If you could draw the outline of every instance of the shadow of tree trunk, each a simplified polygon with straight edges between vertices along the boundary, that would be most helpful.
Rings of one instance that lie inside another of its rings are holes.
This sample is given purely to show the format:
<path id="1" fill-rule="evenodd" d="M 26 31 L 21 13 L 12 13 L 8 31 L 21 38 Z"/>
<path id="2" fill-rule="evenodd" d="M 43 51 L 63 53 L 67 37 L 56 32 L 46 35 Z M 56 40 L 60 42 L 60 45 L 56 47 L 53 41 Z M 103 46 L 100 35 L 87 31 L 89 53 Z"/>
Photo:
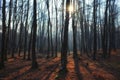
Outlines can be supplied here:
<path id="1" fill-rule="evenodd" d="M 74 68 L 78 78 L 78 80 L 83 80 L 82 74 L 80 72 L 79 66 L 79 62 L 78 57 L 75 57 L 74 60 L 75 68 Z"/>

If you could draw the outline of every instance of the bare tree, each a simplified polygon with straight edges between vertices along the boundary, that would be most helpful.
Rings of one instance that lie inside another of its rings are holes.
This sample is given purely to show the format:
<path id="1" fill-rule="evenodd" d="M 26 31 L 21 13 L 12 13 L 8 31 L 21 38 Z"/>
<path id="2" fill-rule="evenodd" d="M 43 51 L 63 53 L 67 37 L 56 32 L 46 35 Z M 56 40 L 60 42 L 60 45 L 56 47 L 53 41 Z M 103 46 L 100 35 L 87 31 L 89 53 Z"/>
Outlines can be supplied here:
<path id="1" fill-rule="evenodd" d="M 6 37 L 6 50 L 9 55 L 10 51 L 9 49 L 11 48 L 9 48 L 10 46 L 10 39 L 9 41 L 10 37 L 10 33 L 11 23 L 12 9 L 13 0 L 10 0 L 9 5 L 9 13 L 8 26 L 8 31 Z M 8 48 L 8 49 L 7 50 L 7 48 Z"/>
<path id="2" fill-rule="evenodd" d="M 67 66 L 66 68 L 67 62 L 67 58 L 68 44 L 68 33 L 69 19 L 69 9 L 68 9 L 70 5 L 70 0 L 66 0 L 66 17 L 65 21 L 64 34 L 62 43 L 62 47 L 61 60 L 61 68 L 62 66 L 61 71 L 66 72 L 67 72 Z"/>
<path id="3" fill-rule="evenodd" d="M 56 58 L 57 56 L 57 52 L 58 48 L 57 44 L 58 46 L 58 10 L 57 12 L 58 8 L 57 10 L 57 4 L 55 4 L 56 16 L 56 47 L 55 52 L 56 50 L 55 55 Z"/>
<path id="4" fill-rule="evenodd" d="M 21 18 L 19 19 L 21 19 L 20 23 L 20 27 L 19 40 L 19 44 L 18 42 L 19 49 L 18 56 L 22 56 L 19 54 L 21 54 L 22 48 L 22 43 L 21 43 L 23 40 L 22 36 L 23 34 L 23 29 L 24 25 L 23 20 L 23 4 L 24 6 L 23 0 L 20 2 L 22 2 L 21 7 Z"/>
<path id="5" fill-rule="evenodd" d="M 12 39 L 10 40 L 12 40 L 11 43 L 13 47 L 12 46 L 12 50 L 11 57 L 14 58 L 14 54 L 16 50 L 16 47 L 17 43 L 16 45 L 17 40 L 16 42 L 17 38 L 17 30 L 19 22 L 19 19 L 17 19 L 17 14 L 16 16 L 17 12 L 17 6 L 18 0 L 15 0 L 14 4 L 14 8 L 15 7 L 13 11 L 13 16 L 15 17 L 12 18 L 13 22 L 13 28 L 11 36 Z"/>
<path id="6" fill-rule="evenodd" d="M 109 5 L 108 7 L 109 0 L 106 0 L 106 5 L 105 12 L 104 16 L 105 14 L 104 21 L 104 28 L 102 29 L 104 29 L 102 37 L 103 37 L 102 40 L 102 44 L 103 48 L 102 46 L 103 50 L 103 58 L 106 58 L 107 56 L 107 29 L 108 25 L 107 24 L 108 20 L 107 16 L 108 18 L 108 12 L 107 14 L 108 10 Z"/>
<path id="7" fill-rule="evenodd" d="M 27 12 L 26 16 L 25 29 L 25 33 L 24 46 L 24 55 L 23 59 L 25 59 L 26 55 L 27 47 L 27 42 L 28 30 L 28 20 L 29 8 L 29 0 L 27 2 Z"/>
<path id="8" fill-rule="evenodd" d="M 96 11 L 97 13 L 97 7 L 96 3 L 97 5 L 97 0 L 94 0 L 93 15 L 94 27 L 94 44 L 93 48 L 94 48 L 93 56 L 93 60 L 96 60 L 96 56 L 97 48 L 97 39 L 96 26 L 97 15 Z"/>
<path id="9" fill-rule="evenodd" d="M 36 54 L 35 50 L 36 46 L 35 48 L 36 40 L 36 36 L 37 26 L 37 22 L 36 15 L 37 17 L 36 11 L 37 3 L 36 5 L 36 0 L 33 0 L 33 21 L 32 25 L 33 29 L 33 34 L 32 47 L 32 69 L 34 69 L 38 68 L 38 64 L 36 60 Z"/>
<path id="10" fill-rule="evenodd" d="M 48 17 L 48 24 L 47 22 L 48 29 L 47 27 L 48 35 L 48 45 L 47 58 L 51 57 L 50 56 L 50 52 L 49 54 L 50 50 L 50 36 L 49 31 L 50 33 L 49 28 L 50 22 L 50 18 L 49 5 L 49 1 L 47 0 L 46 5 L 47 5 L 48 15 L 49 19 Z"/>
<path id="11" fill-rule="evenodd" d="M 0 69 L 4 68 L 5 67 L 4 62 L 4 57 L 5 59 L 4 55 L 6 54 L 5 47 L 5 43 L 6 37 L 5 39 L 6 31 L 6 22 L 5 24 L 6 19 L 6 15 L 4 14 L 6 14 L 5 10 L 6 0 L 3 0 L 3 4 L 2 13 L 2 43 L 1 47 L 2 45 L 1 49 L 2 48 L 0 56 L 1 57 L 0 64 Z"/>

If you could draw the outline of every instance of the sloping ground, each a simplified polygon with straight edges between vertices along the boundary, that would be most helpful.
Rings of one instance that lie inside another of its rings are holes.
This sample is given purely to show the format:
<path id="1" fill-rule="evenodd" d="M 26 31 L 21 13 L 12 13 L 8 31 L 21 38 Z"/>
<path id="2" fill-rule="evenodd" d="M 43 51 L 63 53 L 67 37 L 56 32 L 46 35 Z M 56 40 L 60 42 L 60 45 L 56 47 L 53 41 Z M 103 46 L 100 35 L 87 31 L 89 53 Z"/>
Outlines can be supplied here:
<path id="1" fill-rule="evenodd" d="M 39 63 L 39 68 L 35 70 L 32 70 L 30 69 L 31 65 L 31 61 L 23 60 L 21 58 L 17 59 L 9 59 L 8 63 L 7 61 L 6 64 L 6 68 L 4 70 L 0 70 L 0 80 L 118 80 L 116 76 L 112 74 L 115 74 L 110 71 L 111 70 L 106 70 L 104 66 L 103 67 L 97 62 L 95 62 L 91 60 L 86 57 L 82 57 L 79 61 L 77 66 L 78 66 L 79 69 L 77 69 L 77 72 L 74 65 L 74 61 L 71 56 L 69 57 L 68 58 L 68 62 L 67 69 L 68 67 L 68 72 L 64 77 L 58 78 L 56 77 L 60 76 L 58 74 L 60 67 L 60 59 L 59 57 L 55 58 L 47 59 L 41 58 L 37 59 L 38 65 Z"/>

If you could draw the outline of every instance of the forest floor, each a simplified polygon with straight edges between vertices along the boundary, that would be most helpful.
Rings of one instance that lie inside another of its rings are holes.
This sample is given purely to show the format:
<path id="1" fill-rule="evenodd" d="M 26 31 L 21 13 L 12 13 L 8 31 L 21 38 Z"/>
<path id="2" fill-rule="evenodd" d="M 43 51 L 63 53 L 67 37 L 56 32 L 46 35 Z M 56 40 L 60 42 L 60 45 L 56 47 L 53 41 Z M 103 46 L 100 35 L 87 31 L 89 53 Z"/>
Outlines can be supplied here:
<path id="1" fill-rule="evenodd" d="M 80 57 L 78 64 L 80 65 L 77 65 L 79 69 L 77 69 L 78 71 L 76 72 L 74 64 L 74 60 L 73 60 L 72 56 L 69 56 L 68 58 L 68 62 L 67 66 L 68 70 L 67 74 L 63 76 L 61 76 L 57 73 L 59 73 L 60 65 L 60 57 L 47 59 L 43 58 L 38 58 L 37 61 L 39 65 L 39 68 L 34 70 L 31 70 L 31 61 L 23 60 L 21 56 L 21 58 L 17 57 L 16 59 L 12 59 L 12 58 L 8 60 L 5 64 L 6 67 L 2 70 L 0 70 L 0 80 L 120 80 L 120 55 L 116 54 L 112 54 L 112 56 L 109 60 L 105 60 L 99 59 L 101 60 L 94 61 L 89 58 L 84 56 Z"/>

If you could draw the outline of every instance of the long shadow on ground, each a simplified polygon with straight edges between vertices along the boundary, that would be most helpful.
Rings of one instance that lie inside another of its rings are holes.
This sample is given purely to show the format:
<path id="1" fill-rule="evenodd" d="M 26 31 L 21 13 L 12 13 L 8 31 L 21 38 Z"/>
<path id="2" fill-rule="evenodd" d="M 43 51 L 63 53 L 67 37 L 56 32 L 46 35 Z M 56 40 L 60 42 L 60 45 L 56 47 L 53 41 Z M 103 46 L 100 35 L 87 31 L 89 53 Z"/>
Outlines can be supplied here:
<path id="1" fill-rule="evenodd" d="M 82 73 L 81 75 L 80 71 L 79 67 L 80 69 L 79 65 L 79 61 L 77 57 L 75 58 L 74 59 L 75 68 L 74 68 L 78 78 L 78 80 L 83 80 Z"/>

